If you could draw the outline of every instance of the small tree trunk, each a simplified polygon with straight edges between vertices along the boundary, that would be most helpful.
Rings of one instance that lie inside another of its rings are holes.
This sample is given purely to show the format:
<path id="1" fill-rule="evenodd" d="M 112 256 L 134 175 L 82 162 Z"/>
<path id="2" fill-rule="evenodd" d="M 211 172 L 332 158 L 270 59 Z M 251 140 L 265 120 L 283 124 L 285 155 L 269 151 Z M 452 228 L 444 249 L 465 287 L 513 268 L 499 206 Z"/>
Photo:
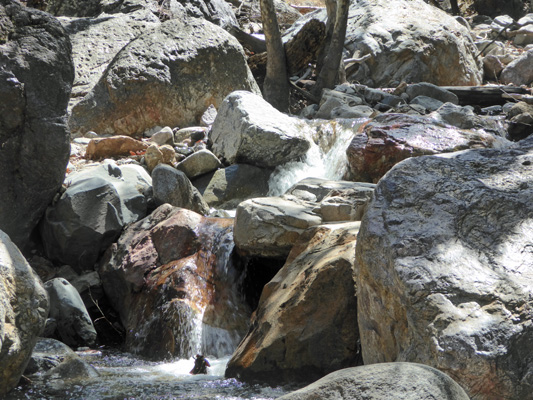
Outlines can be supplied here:
<path id="1" fill-rule="evenodd" d="M 275 11 L 273 0 L 260 0 L 262 22 L 266 41 L 267 57 L 267 69 L 263 87 L 263 94 L 265 99 L 277 109 L 283 112 L 289 111 L 289 82 L 287 73 L 285 49 L 283 45 Z"/>
<path id="2" fill-rule="evenodd" d="M 458 1 L 456 0 L 450 0 L 450 3 L 453 16 L 454 15 L 460 15 L 460 10 L 458 5 Z"/>
<path id="3" fill-rule="evenodd" d="M 335 22 L 331 38 L 331 42 L 327 48 L 327 52 L 325 56 L 323 65 L 320 70 L 314 90 L 313 89 L 315 96 L 320 96 L 322 89 L 327 88 L 332 89 L 338 80 L 339 78 L 339 68 L 343 67 L 341 66 L 343 52 L 344 42 L 346 34 L 349 6 L 350 0 L 338 0 L 337 5 Z"/>

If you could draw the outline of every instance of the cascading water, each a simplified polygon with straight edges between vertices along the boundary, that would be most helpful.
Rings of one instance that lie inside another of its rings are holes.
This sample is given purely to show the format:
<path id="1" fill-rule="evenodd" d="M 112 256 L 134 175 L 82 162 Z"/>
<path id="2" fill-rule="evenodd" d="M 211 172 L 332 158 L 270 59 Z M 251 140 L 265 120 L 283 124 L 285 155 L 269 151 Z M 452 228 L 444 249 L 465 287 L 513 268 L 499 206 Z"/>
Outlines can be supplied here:
<path id="1" fill-rule="evenodd" d="M 336 180 L 342 179 L 347 169 L 347 163 L 346 150 L 361 124 L 365 123 L 366 119 L 356 119 L 344 120 L 340 119 L 332 121 L 320 121 L 308 122 L 304 129 L 304 133 L 311 142 L 311 147 L 302 161 L 289 162 L 276 168 L 269 179 L 269 196 L 279 196 L 283 194 L 293 185 L 303 179 L 312 177 Z"/>

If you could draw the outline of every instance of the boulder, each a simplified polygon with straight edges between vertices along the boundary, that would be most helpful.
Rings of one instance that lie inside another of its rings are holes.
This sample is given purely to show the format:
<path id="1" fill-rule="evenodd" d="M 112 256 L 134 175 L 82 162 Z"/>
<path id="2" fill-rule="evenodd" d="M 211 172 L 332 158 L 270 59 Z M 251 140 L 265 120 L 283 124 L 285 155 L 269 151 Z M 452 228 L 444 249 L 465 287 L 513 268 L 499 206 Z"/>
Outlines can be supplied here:
<path id="1" fill-rule="evenodd" d="M 91 139 L 86 148 L 85 159 L 94 160 L 109 158 L 129 156 L 133 154 L 143 154 L 149 146 L 147 143 L 135 139 L 128 136 L 112 136 L 114 137 L 99 138 Z"/>
<path id="2" fill-rule="evenodd" d="M 345 42 L 345 48 L 350 57 L 359 58 L 368 55 L 372 56 L 356 66 L 355 70 L 347 73 L 349 82 L 358 82 L 371 87 L 396 87 L 403 81 L 409 83 L 426 82 L 441 86 L 464 86 L 481 85 L 483 76 L 482 65 L 476 59 L 477 49 L 468 28 L 460 24 L 455 18 L 436 7 L 427 4 L 422 0 L 363 0 L 351 2 Z M 301 27 L 306 19 L 315 18 L 326 21 L 326 11 L 306 15 L 288 35 Z"/>
<path id="3" fill-rule="evenodd" d="M 533 293 L 530 270 L 533 266 L 531 254 L 533 206 L 530 200 L 533 193 L 533 138 L 527 138 L 507 149 L 486 149 L 470 150 L 443 155 L 412 158 L 394 167 L 378 184 L 372 200 L 363 219 L 357 241 L 356 260 L 358 283 L 358 315 L 364 364 L 397 361 L 418 362 L 437 368 L 455 379 L 472 398 L 485 400 L 530 398 L 533 381 L 530 347 L 533 341 L 533 314 L 527 305 Z"/>
<path id="4" fill-rule="evenodd" d="M 459 100 L 456 94 L 432 84 L 425 82 L 413 84 L 407 86 L 405 92 L 412 100 L 418 96 L 427 96 L 445 103 L 459 104 Z"/>
<path id="5" fill-rule="evenodd" d="M 333 181 L 317 178 L 307 178 L 294 185 L 282 197 L 269 197 L 248 199 L 239 204 L 236 211 L 234 228 L 235 244 L 240 254 L 247 256 L 266 257 L 285 259 L 300 235 L 308 228 L 328 222 L 349 221 L 357 221 L 361 219 L 367 204 L 372 195 L 374 188 L 374 184 L 343 181 Z"/>
<path id="6" fill-rule="evenodd" d="M 450 377 L 436 369 L 421 364 L 398 362 L 396 363 L 385 363 L 361 366 L 353 368 L 349 368 L 334 372 L 306 387 L 278 398 L 280 400 L 310 400 L 315 399 L 332 400 L 341 398 L 345 400 L 381 400 L 385 399 L 406 400 L 469 400 L 469 398 L 461 387 Z"/>
<path id="7" fill-rule="evenodd" d="M 185 126 L 197 124 L 204 111 L 212 104 L 218 108 L 227 94 L 238 89 L 260 92 L 245 61 L 242 48 L 236 39 L 218 27 L 204 20 L 189 18 L 168 21 L 146 31 L 128 44 L 116 55 L 97 84 L 72 110 L 69 122 L 72 131 L 82 133 L 92 130 L 102 133 L 119 134 L 130 136 L 139 136 L 146 130 L 155 126 Z"/>
<path id="8" fill-rule="evenodd" d="M 157 205 L 168 203 L 174 206 L 189 209 L 205 216 L 209 211 L 209 207 L 198 191 L 183 172 L 164 164 L 160 164 L 152 171 L 153 189 L 154 199 Z"/>
<path id="9" fill-rule="evenodd" d="M 50 307 L 49 318 L 53 318 L 57 324 L 57 334 L 66 345 L 75 347 L 94 346 L 97 334 L 83 301 L 77 290 L 66 280 L 62 278 L 54 278 L 44 284 L 50 299 Z"/>
<path id="10" fill-rule="evenodd" d="M 223 167 L 222 163 L 220 161 L 211 151 L 205 149 L 194 153 L 187 157 L 176 166 L 177 169 L 184 172 L 189 179 L 193 179 L 199 176 L 216 170 Z"/>
<path id="11" fill-rule="evenodd" d="M 267 195 L 269 190 L 268 182 L 272 172 L 272 170 L 245 164 L 235 164 L 226 168 L 217 170 L 213 175 L 193 182 L 199 189 L 202 192 L 204 200 L 212 207 L 223 209 L 235 209 L 242 201 L 257 197 L 263 197 Z"/>
<path id="12" fill-rule="evenodd" d="M 229 164 L 242 163 L 264 168 L 274 168 L 278 165 L 297 160 L 305 155 L 310 147 L 310 142 L 303 134 L 305 122 L 281 113 L 256 94 L 243 91 L 239 91 L 229 94 L 220 107 L 210 135 L 213 153 L 224 162 Z"/>
<path id="13" fill-rule="evenodd" d="M 417 156 L 443 153 L 478 147 L 497 147 L 505 144 L 506 140 L 500 137 L 496 137 L 481 130 L 463 130 L 433 119 L 414 115 L 392 114 L 384 114 L 377 117 L 365 126 L 361 133 L 355 135 L 346 151 L 349 164 L 349 175 L 352 180 L 359 181 L 376 182 L 393 166 L 404 159 Z"/>
<path id="14" fill-rule="evenodd" d="M 533 81 L 533 48 L 523 54 L 518 58 L 513 61 L 507 65 L 500 75 L 500 79 L 502 83 L 507 84 L 513 84 L 517 86 L 524 85 L 530 85 Z"/>
<path id="15" fill-rule="evenodd" d="M 38 336 L 44 328 L 49 306 L 47 294 L 38 276 L 32 269 L 16 246 L 4 232 L 0 231 L 0 397 L 4 395 L 16 386 L 30 358 L 31 353 Z"/>
<path id="16" fill-rule="evenodd" d="M 78 380 L 90 378 L 97 378 L 99 374 L 94 367 L 84 360 L 69 347 L 65 344 L 54 339 L 44 338 L 39 338 L 32 353 L 30 361 L 24 372 L 26 376 L 30 376 L 34 380 L 44 380 L 49 384 L 54 381 L 61 385 L 66 383 L 69 384 L 72 379 Z"/>
<path id="17" fill-rule="evenodd" d="M 264 287 L 258 307 L 253 315 L 249 332 L 237 348 L 227 366 L 225 377 L 235 377 L 247 381 L 259 381 L 273 383 L 301 381 L 310 382 L 338 369 L 361 364 L 360 349 L 358 343 L 356 285 L 354 274 L 355 244 L 360 222 L 348 222 L 316 226 L 307 230 L 299 237 L 291 251 L 285 264 L 272 280 Z"/>
<path id="18" fill-rule="evenodd" d="M 147 211 L 147 197 L 151 191 L 152 179 L 144 169 L 137 165 L 118 165 L 111 160 L 107 160 L 101 165 L 70 174 L 66 183 L 67 188 L 58 201 L 47 209 L 40 227 L 41 236 L 46 253 L 50 259 L 73 266 L 77 271 L 91 270 L 101 254 L 120 234 L 123 227 L 144 217 Z"/>
<path id="19" fill-rule="evenodd" d="M 75 75 L 69 107 L 70 108 L 91 91 L 101 77 L 108 65 L 122 48 L 146 30 L 159 25 L 161 21 L 149 10 L 142 9 L 128 14 L 102 14 L 98 13 L 89 18 L 73 18 L 63 17 L 59 18 L 69 37 L 72 44 L 72 53 L 75 69 Z M 91 1 L 76 1 L 74 10 L 78 13 L 87 14 L 84 10 L 84 5 L 88 5 Z M 66 6 L 69 2 L 61 1 L 62 5 Z M 72 14 L 62 12 L 61 15 L 67 15 Z M 50 1 L 48 7 L 53 7 Z M 78 15 L 86 17 L 90 15 Z"/>
<path id="20" fill-rule="evenodd" d="M 69 132 L 66 125 L 66 110 L 74 75 L 70 42 L 62 26 L 50 15 L 25 7 L 18 1 L 0 3 L 0 63 L 2 67 L 0 73 L 0 171 L 0 205 L 0 226 L 23 251 L 31 233 L 63 182 L 69 155 Z"/>
<path id="21" fill-rule="evenodd" d="M 277 258 L 285 258 L 300 235 L 308 228 L 322 223 L 322 218 L 315 208 L 314 203 L 301 200 L 291 200 L 280 197 L 266 197 L 262 198 L 256 198 L 244 201 L 238 205 L 235 218 L 235 244 L 240 254 L 247 256 L 253 256 Z"/>
<path id="22" fill-rule="evenodd" d="M 143 220 L 129 226 L 117 242 L 109 248 L 99 267 L 99 272 L 107 295 L 113 307 L 119 314 L 126 333 L 125 350 L 151 359 L 188 358 L 199 352 L 217 357 L 231 354 L 247 330 L 250 311 L 240 295 L 239 281 L 242 277 L 230 261 L 233 245 L 232 231 L 233 219 L 207 218 L 191 211 L 164 204 Z"/>

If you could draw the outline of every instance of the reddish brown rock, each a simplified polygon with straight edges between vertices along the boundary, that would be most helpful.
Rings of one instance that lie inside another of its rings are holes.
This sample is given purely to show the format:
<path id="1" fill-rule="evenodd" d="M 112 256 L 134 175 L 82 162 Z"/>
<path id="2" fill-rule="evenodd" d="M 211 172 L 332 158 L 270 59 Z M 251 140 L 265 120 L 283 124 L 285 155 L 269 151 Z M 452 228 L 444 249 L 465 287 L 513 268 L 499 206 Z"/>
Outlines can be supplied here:
<path id="1" fill-rule="evenodd" d="M 356 285 L 353 271 L 355 258 L 355 246 L 359 222 L 322 225 L 307 229 L 299 238 L 292 249 L 284 266 L 264 288 L 258 307 L 252 318 L 252 327 L 235 352 L 227 367 L 226 376 L 253 381 L 257 380 L 273 383 L 315 380 L 335 370 L 357 365 L 361 362 L 358 343 Z"/>
<path id="2" fill-rule="evenodd" d="M 145 152 L 149 145 L 146 143 L 127 136 L 120 135 L 109 137 L 92 139 L 87 146 L 85 158 L 90 159 L 100 159 L 114 157 L 128 156 Z"/>
<path id="3" fill-rule="evenodd" d="M 207 218 L 191 211 L 164 204 L 148 217 L 128 227 L 117 243 L 107 251 L 99 270 L 105 290 L 114 308 L 119 312 L 121 320 L 126 330 L 126 350 L 153 359 L 162 359 L 174 357 L 188 358 L 197 352 L 218 357 L 231 354 L 246 331 L 250 312 L 238 295 L 235 286 L 239 276 L 229 261 L 233 246 L 233 219 Z"/>
<path id="4" fill-rule="evenodd" d="M 401 114 L 388 114 L 377 117 L 362 128 L 361 132 L 354 137 L 347 150 L 349 169 L 349 179 L 356 181 L 377 183 L 382 176 L 396 164 L 405 159 L 418 156 L 452 152 L 472 148 L 492 148 L 498 140 L 492 135 L 480 130 L 464 130 L 423 117 Z"/>

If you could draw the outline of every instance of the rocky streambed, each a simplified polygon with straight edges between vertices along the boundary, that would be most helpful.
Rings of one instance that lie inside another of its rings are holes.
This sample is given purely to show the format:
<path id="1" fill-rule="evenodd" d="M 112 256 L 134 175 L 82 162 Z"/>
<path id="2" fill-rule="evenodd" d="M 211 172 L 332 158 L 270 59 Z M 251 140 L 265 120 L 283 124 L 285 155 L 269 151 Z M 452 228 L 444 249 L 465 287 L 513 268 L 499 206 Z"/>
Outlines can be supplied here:
<path id="1" fill-rule="evenodd" d="M 209 3 L 205 8 L 170 1 L 92 2 L 47 5 L 58 18 L 8 0 L 0 4 L 2 81 L 0 103 L 1 148 L 0 237 L 0 393 L 15 398 L 330 398 L 340 392 L 345 399 L 394 393 L 395 398 L 498 399 L 527 399 L 530 389 L 531 293 L 528 281 L 533 263 L 531 244 L 532 127 L 530 16 L 456 18 L 422 1 L 354 1 L 345 45 L 348 82 L 323 92 L 320 99 L 293 116 L 278 112 L 262 98 L 241 43 L 228 32 L 237 23 L 228 4 Z M 189 376 L 195 353 L 204 353 L 213 364 L 207 376 Z M 295 22 L 287 38 L 310 19 L 325 20 L 319 10 Z M 304 90 L 313 84 L 303 71 L 291 79 Z M 481 97 L 462 87 L 485 83 Z M 292 393 L 295 388 L 315 381 L 312 385 Z"/>

